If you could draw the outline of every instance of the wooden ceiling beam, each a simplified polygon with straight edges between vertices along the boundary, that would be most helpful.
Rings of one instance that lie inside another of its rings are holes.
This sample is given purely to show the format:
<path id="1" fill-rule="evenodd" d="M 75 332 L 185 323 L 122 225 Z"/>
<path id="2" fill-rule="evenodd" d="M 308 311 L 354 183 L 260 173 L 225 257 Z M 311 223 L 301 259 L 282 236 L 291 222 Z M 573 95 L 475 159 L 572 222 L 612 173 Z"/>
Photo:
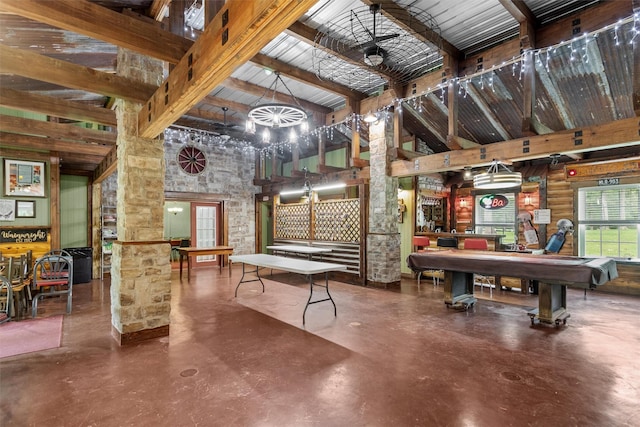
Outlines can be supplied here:
<path id="1" fill-rule="evenodd" d="M 410 162 L 406 161 L 394 161 L 391 165 L 391 176 L 396 177 L 424 175 L 429 173 L 462 170 L 465 166 L 480 167 L 489 165 L 493 159 L 506 160 L 513 162 L 544 158 L 557 153 L 568 155 L 626 146 L 640 145 L 638 137 L 640 126 L 638 118 L 618 120 L 601 125 L 574 129 L 557 133 L 488 144 L 481 147 L 422 156 Z"/>
<path id="2" fill-rule="evenodd" d="M 98 71 L 90 68 L 51 58 L 28 51 L 11 48 L 0 44 L 0 58 L 7 58 L 0 62 L 0 73 L 12 74 L 71 88 L 78 89 L 93 93 L 125 99 L 135 102 L 145 102 L 156 88 L 151 85 L 145 84 L 116 75 Z"/>
<path id="3" fill-rule="evenodd" d="M 173 63 L 177 63 L 192 45 L 191 41 L 159 28 L 154 24 L 150 23 L 119 13 L 85 0 L 58 0 L 54 1 L 46 0 L 3 0 L 0 4 L 0 11 L 12 13 L 50 25 L 111 43 L 115 45 L 124 47 L 142 54 Z"/>
<path id="4" fill-rule="evenodd" d="M 0 86 L 0 106 L 18 110 L 44 114 L 49 116 L 69 119 L 84 122 L 88 122 L 111 126 L 117 126 L 115 111 L 109 109 L 96 107 L 76 102 L 63 99 L 40 95 L 35 93 L 15 90 L 5 87 Z"/>
<path id="5" fill-rule="evenodd" d="M 69 124 L 64 124 L 39 120 L 35 120 L 5 115 L 0 115 L 0 130 L 9 132 L 64 139 L 75 141 L 81 141 L 104 145 L 115 145 L 117 136 L 115 132 L 110 132 L 85 128 Z"/>
<path id="6" fill-rule="evenodd" d="M 3 148 L 6 147 L 43 151 L 55 151 L 70 155 L 85 155 L 94 165 L 99 163 L 106 154 L 111 150 L 112 146 L 69 141 L 58 138 L 51 138 L 36 136 L 13 133 L 13 132 L 0 131 L 0 142 Z"/>
<path id="7" fill-rule="evenodd" d="M 219 14 L 214 18 L 157 91 L 145 104 L 138 116 L 139 136 L 147 138 L 155 137 L 230 76 L 235 69 L 246 62 L 271 40 L 283 31 L 315 4 L 315 0 L 259 0 L 248 3 L 242 0 L 229 0 Z"/>
<path id="8" fill-rule="evenodd" d="M 529 8 L 524 1 L 520 0 L 499 0 L 502 6 L 520 23 L 522 23 L 527 21 L 535 25 L 536 21 L 535 15 L 533 13 Z"/>
<path id="9" fill-rule="evenodd" d="M 334 82 L 321 80 L 313 73 L 290 65 L 282 61 L 275 59 L 263 54 L 259 53 L 249 60 L 256 65 L 270 69 L 288 77 L 309 85 L 341 95 L 347 98 L 353 98 L 358 101 L 369 97 L 365 94 L 354 90 L 340 84 Z"/>
<path id="10" fill-rule="evenodd" d="M 171 0 L 154 0 L 149 10 L 149 16 L 150 16 L 157 21 L 162 21 L 167 13 L 171 2 Z"/>
<path id="11" fill-rule="evenodd" d="M 243 114 L 245 116 L 247 115 L 250 109 L 249 105 L 226 99 L 210 95 L 205 97 L 202 101 L 203 104 L 208 104 L 220 108 L 228 107 L 227 108 L 232 111 Z"/>

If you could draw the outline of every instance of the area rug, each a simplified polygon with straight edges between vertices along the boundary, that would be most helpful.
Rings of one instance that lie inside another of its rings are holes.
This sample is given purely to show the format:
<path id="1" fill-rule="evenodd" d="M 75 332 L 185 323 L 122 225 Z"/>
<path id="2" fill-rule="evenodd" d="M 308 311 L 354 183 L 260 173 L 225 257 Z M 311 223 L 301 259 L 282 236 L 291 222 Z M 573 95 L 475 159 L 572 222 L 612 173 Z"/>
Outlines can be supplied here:
<path id="1" fill-rule="evenodd" d="M 61 343 L 63 316 L 59 315 L 49 317 L 29 320 L 15 321 L 0 324 L 0 358 L 2 358 L 54 348 L 60 347 Z"/>

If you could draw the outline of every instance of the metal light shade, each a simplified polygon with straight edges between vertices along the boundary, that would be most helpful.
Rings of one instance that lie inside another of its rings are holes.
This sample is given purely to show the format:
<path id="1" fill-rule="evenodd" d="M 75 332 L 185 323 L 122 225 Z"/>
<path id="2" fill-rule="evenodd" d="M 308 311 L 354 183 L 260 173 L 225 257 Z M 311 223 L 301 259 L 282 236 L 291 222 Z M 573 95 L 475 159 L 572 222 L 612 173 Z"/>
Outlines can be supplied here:
<path id="1" fill-rule="evenodd" d="M 486 172 L 474 176 L 473 180 L 474 182 L 474 188 L 479 189 L 501 189 L 517 187 L 522 184 L 522 176 L 520 172 L 513 172 L 511 171 L 499 161 L 494 161 Z M 500 172 L 499 167 L 500 165 L 504 170 Z"/>

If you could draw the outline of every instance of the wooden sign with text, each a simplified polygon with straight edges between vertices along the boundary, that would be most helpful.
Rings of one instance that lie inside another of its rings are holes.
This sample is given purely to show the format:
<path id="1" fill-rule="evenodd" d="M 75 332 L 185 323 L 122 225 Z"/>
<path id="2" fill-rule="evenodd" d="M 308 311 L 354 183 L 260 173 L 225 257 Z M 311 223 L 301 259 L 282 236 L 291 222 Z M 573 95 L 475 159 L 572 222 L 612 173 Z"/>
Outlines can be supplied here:
<path id="1" fill-rule="evenodd" d="M 0 243 L 23 243 L 48 242 L 48 228 L 32 228 L 30 229 L 9 229 L 0 231 Z"/>

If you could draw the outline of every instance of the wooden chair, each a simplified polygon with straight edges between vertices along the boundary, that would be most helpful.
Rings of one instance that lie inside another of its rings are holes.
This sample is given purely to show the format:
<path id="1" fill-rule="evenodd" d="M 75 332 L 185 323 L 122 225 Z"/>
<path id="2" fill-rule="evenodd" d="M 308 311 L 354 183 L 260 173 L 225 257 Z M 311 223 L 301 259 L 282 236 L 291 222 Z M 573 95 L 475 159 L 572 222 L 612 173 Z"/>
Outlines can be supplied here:
<path id="1" fill-rule="evenodd" d="M 488 250 L 488 243 L 486 239 L 476 238 L 466 238 L 463 243 L 464 250 L 480 250 L 484 251 Z M 482 292 L 486 284 L 490 290 L 490 296 L 492 296 L 492 292 L 493 286 L 492 280 L 487 276 L 478 274 L 474 274 L 474 286 L 480 286 Z"/>
<path id="2" fill-rule="evenodd" d="M 430 240 L 428 236 L 413 236 L 412 242 L 414 247 L 414 251 L 419 253 L 428 251 L 426 250 L 430 245 Z M 417 276 L 418 284 L 418 288 L 420 285 L 420 281 L 421 277 L 424 272 L 428 272 L 432 276 L 434 287 L 437 287 L 439 282 L 439 270 L 426 270 L 424 271 L 419 271 Z"/>
<path id="3" fill-rule="evenodd" d="M 8 278 L 3 275 L 0 275 L 0 323 L 7 322 L 11 320 L 11 312 L 13 304 L 12 295 L 12 289 L 11 284 Z"/>
<path id="4" fill-rule="evenodd" d="M 58 255 L 45 255 L 37 260 L 34 266 L 33 273 L 33 289 L 40 292 L 33 296 L 32 305 L 32 317 L 36 317 L 37 313 L 38 301 L 41 299 L 54 296 L 67 296 L 66 310 L 67 314 L 71 313 L 72 305 L 73 271 L 73 262 L 72 258 Z"/>

